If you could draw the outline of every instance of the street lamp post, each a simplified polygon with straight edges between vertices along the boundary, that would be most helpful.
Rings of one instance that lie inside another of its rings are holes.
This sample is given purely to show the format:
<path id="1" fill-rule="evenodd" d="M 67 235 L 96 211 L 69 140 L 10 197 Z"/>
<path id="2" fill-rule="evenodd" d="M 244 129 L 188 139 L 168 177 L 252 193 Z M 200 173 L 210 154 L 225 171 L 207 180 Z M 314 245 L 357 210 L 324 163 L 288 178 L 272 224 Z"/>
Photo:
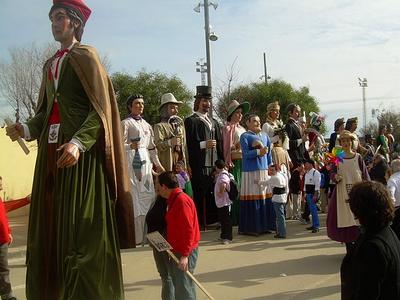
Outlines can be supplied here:
<path id="1" fill-rule="evenodd" d="M 210 32 L 209 15 L 209 7 L 210 5 L 214 7 L 215 10 L 218 6 L 218 4 L 207 0 L 204 0 L 203 4 L 199 3 L 194 9 L 194 11 L 200 13 L 200 7 L 204 5 L 204 10 L 205 32 L 206 54 L 206 61 L 207 81 L 207 85 L 211 87 L 212 86 L 211 73 L 211 63 L 210 44 L 210 40 L 215 41 L 219 38 L 217 36 L 214 32 Z M 210 115 L 212 118 L 212 110 L 211 108 Z"/>
<path id="2" fill-rule="evenodd" d="M 363 127 L 365 132 L 367 128 L 367 115 L 366 104 L 365 89 L 368 85 L 367 83 L 367 79 L 365 78 L 358 78 L 360 87 L 362 88 L 362 92 L 363 106 Z"/>
<path id="3" fill-rule="evenodd" d="M 211 88 L 211 70 L 210 45 L 209 40 L 210 34 L 209 15 L 209 5 L 208 0 L 204 0 L 204 12 L 205 28 L 205 32 L 206 52 L 207 72 L 207 83 Z"/>

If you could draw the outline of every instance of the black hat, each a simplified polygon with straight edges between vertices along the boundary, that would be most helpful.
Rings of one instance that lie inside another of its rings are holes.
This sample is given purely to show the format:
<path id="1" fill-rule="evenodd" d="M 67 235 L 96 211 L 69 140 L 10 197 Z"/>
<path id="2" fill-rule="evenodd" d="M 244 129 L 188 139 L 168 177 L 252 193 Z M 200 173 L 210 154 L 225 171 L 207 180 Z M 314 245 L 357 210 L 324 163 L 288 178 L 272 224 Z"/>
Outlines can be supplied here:
<path id="1" fill-rule="evenodd" d="M 212 97 L 211 87 L 209 86 L 196 86 L 196 95 L 193 97 L 198 98 L 202 98 L 211 99 Z"/>

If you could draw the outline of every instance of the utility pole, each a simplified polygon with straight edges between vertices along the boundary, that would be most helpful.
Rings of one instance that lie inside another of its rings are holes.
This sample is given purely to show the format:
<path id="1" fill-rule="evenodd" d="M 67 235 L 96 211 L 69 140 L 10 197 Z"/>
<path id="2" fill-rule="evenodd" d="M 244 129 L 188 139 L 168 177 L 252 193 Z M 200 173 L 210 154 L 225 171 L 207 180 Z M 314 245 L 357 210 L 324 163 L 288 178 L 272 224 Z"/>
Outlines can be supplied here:
<path id="1" fill-rule="evenodd" d="M 367 117 L 366 102 L 365 89 L 368 85 L 367 83 L 367 79 L 365 78 L 358 78 L 360 87 L 362 88 L 362 92 L 363 108 L 363 127 L 365 132 L 366 132 L 367 126 Z"/>
<path id="2" fill-rule="evenodd" d="M 268 80 L 267 69 L 266 57 L 266 53 L 264 51 L 263 55 L 264 63 L 264 75 L 265 83 L 268 84 Z"/>

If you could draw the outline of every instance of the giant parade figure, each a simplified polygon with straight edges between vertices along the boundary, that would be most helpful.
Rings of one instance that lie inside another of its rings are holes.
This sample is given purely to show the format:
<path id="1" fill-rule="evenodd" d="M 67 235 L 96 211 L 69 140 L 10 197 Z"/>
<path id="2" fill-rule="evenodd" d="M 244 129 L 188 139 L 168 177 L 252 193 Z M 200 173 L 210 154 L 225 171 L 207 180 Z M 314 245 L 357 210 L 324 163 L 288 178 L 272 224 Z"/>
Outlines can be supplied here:
<path id="1" fill-rule="evenodd" d="M 223 159 L 222 141 L 221 128 L 218 122 L 214 118 L 210 118 L 209 113 L 212 108 L 211 103 L 212 96 L 211 93 L 211 87 L 207 86 L 197 86 L 197 92 L 195 96 L 194 109 L 194 114 L 185 119 L 186 140 L 188 148 L 189 164 L 192 176 L 192 183 L 194 198 L 200 223 L 204 229 L 206 225 L 217 221 L 217 209 L 212 194 L 212 181 L 211 174 L 214 163 L 217 159 Z"/>

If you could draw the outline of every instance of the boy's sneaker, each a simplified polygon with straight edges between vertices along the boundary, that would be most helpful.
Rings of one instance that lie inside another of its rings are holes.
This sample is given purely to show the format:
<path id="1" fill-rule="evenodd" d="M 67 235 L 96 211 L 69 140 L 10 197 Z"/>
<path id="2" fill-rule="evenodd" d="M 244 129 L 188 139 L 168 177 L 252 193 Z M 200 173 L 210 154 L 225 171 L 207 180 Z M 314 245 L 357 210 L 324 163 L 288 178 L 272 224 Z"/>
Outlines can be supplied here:
<path id="1" fill-rule="evenodd" d="M 222 242 L 223 245 L 227 245 L 231 243 L 231 240 L 225 239 L 223 239 Z"/>

